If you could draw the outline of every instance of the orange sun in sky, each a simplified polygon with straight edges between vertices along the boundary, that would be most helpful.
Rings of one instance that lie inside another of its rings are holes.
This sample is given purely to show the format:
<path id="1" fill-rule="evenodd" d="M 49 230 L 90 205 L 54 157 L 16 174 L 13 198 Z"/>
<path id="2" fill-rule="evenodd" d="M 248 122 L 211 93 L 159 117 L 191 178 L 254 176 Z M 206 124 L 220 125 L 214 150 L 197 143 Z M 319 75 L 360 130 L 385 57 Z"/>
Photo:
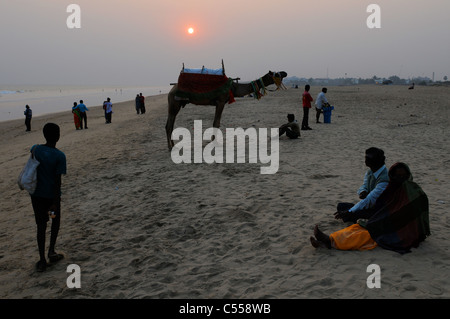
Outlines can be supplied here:
<path id="1" fill-rule="evenodd" d="M 194 28 L 190 27 L 188 29 L 188 33 L 190 34 L 194 34 L 195 31 Z"/>

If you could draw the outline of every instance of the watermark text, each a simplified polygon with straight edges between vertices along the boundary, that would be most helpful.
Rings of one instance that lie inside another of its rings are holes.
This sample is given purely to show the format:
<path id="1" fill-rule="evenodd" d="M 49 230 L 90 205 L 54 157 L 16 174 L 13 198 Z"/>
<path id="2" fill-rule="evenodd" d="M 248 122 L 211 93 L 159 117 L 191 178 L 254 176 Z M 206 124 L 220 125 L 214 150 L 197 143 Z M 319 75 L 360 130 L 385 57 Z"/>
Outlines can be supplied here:
<path id="1" fill-rule="evenodd" d="M 67 279 L 66 282 L 67 287 L 71 289 L 76 288 L 81 288 L 81 271 L 80 267 L 76 264 L 70 264 L 67 268 L 67 273 L 71 273 L 70 274 Z"/>
<path id="2" fill-rule="evenodd" d="M 376 28 L 377 29 L 381 28 L 381 9 L 379 5 L 375 4 L 370 4 L 367 8 L 367 13 L 371 13 L 367 19 L 366 22 L 368 29 L 372 29 Z"/>
<path id="3" fill-rule="evenodd" d="M 203 132 L 201 120 L 195 120 L 193 138 L 190 131 L 185 128 L 176 128 L 172 133 L 172 140 L 179 141 L 172 149 L 171 153 L 171 157 L 174 163 L 205 163 L 209 164 L 216 163 L 257 163 L 268 164 L 268 166 L 262 166 L 260 170 L 261 174 L 274 174 L 278 171 L 279 165 L 279 133 L 278 128 L 272 128 L 268 134 L 268 128 L 260 128 L 257 130 L 253 127 L 245 129 L 241 128 L 226 128 L 226 138 L 220 129 L 216 128 L 208 128 Z M 203 148 L 204 141 L 211 141 Z M 248 153 L 246 157 L 247 141 L 248 139 Z"/>
<path id="4" fill-rule="evenodd" d="M 81 28 L 81 9 L 79 5 L 75 4 L 71 4 L 67 7 L 66 11 L 67 13 L 71 13 L 68 17 L 66 21 L 67 28 L 72 29 L 77 29 Z"/>
<path id="5" fill-rule="evenodd" d="M 367 267 L 367 272 L 372 274 L 367 278 L 367 287 L 371 289 L 376 288 L 381 288 L 381 269 L 379 265 L 375 264 L 372 264 Z"/>

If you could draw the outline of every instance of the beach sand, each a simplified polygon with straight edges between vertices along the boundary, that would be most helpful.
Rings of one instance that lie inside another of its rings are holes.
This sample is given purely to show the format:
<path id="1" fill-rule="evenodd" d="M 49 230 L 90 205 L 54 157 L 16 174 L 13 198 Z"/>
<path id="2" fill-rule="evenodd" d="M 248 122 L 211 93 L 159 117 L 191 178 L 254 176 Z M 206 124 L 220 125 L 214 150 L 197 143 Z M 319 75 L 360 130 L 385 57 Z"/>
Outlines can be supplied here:
<path id="1" fill-rule="evenodd" d="M 278 173 L 270 175 L 260 175 L 261 164 L 174 164 L 168 151 L 164 127 L 167 117 L 167 95 L 146 97 L 146 115 L 136 115 L 133 101 L 115 104 L 111 125 L 105 125 L 101 107 L 92 107 L 88 113 L 88 130 L 75 131 L 71 112 L 66 112 L 33 118 L 31 133 L 26 133 L 23 119 L 1 123 L 0 188 L 2 203 L 0 218 L 0 298 L 130 298 L 179 299 L 265 298 L 284 299 L 325 298 L 450 298 L 450 268 L 449 230 L 450 146 L 449 134 L 450 92 L 449 87 L 417 86 L 413 91 L 404 86 L 364 86 L 328 87 L 327 97 L 334 107 L 330 124 L 316 124 L 313 111 L 310 118 L 311 131 L 303 131 L 300 140 L 279 139 L 280 160 Z M 315 223 L 327 234 L 347 226 L 333 217 L 337 203 L 343 201 L 355 202 L 365 171 L 364 150 L 372 146 L 385 150 L 387 167 L 400 160 L 410 165 L 415 180 L 429 196 L 431 236 L 411 253 L 403 255 L 380 248 L 365 252 L 316 249 L 309 242 Z M 48 121 L 61 126 L 61 139 L 56 146 L 67 155 L 67 175 L 63 177 L 62 222 L 56 249 L 66 258 L 42 273 L 34 272 L 38 257 L 35 223 L 29 195 L 18 188 L 16 180 L 29 155 L 32 144 L 45 143 L 41 129 Z M 301 89 L 270 92 L 260 100 L 239 97 L 235 103 L 225 106 L 220 128 L 276 128 L 285 123 L 287 113 L 294 113 L 301 123 Z M 203 130 L 212 126 L 214 107 L 188 104 L 178 115 L 175 126 L 188 128 L 192 132 L 194 120 L 203 120 Z M 66 284 L 69 264 L 79 265 L 81 272 L 81 288 L 69 289 Z M 366 271 L 370 264 L 379 264 L 381 271 L 381 288 L 368 289 L 367 280 L 371 273 Z M 311 90 L 314 100 L 321 88 L 313 86 Z"/>

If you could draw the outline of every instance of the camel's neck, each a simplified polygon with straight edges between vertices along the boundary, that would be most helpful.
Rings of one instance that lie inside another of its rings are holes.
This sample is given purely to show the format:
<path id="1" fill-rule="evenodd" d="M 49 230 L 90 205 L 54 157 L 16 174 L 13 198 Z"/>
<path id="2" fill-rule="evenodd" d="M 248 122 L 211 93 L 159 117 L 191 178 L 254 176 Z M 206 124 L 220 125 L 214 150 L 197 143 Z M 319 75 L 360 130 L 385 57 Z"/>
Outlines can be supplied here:
<path id="1" fill-rule="evenodd" d="M 233 93 L 235 97 L 243 97 L 248 95 L 252 93 L 253 92 L 253 88 L 251 84 L 243 84 L 233 83 Z"/>
<path id="2" fill-rule="evenodd" d="M 233 93 L 235 97 L 243 97 L 248 95 L 254 93 L 254 85 L 252 85 L 252 83 L 243 84 L 233 83 Z M 268 75 L 263 76 L 261 79 L 264 84 L 264 86 L 268 86 L 272 84 L 274 84 L 273 78 Z M 260 84 L 257 85 L 260 87 Z"/>

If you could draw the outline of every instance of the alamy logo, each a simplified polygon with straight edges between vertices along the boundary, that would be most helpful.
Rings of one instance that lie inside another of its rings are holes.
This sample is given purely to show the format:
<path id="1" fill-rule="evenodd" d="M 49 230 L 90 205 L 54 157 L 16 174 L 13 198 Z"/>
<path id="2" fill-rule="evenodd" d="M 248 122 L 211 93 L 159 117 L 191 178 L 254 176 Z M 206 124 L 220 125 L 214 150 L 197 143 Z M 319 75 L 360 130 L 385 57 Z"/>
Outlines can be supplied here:
<path id="1" fill-rule="evenodd" d="M 76 264 L 69 264 L 67 268 L 67 273 L 71 273 L 70 274 L 67 279 L 66 282 L 67 287 L 71 289 L 74 288 L 81 288 L 81 271 L 80 267 Z"/>
<path id="2" fill-rule="evenodd" d="M 67 7 L 66 11 L 67 13 L 71 13 L 68 17 L 66 21 L 67 28 L 72 29 L 77 29 L 81 28 L 81 9 L 79 5 L 75 4 L 71 4 Z"/>
<path id="3" fill-rule="evenodd" d="M 270 164 L 260 168 L 260 174 L 274 174 L 278 171 L 279 165 L 279 132 L 278 128 L 272 128 L 268 137 L 268 128 L 259 128 L 258 132 L 254 127 L 245 129 L 241 128 L 226 128 L 224 141 L 224 135 L 220 129 L 216 128 L 208 128 L 203 132 L 201 120 L 194 120 L 194 128 L 193 139 L 189 130 L 185 128 L 176 128 L 172 133 L 172 140 L 176 141 L 181 140 L 172 148 L 171 155 L 173 162 L 177 164 L 182 163 L 247 163 L 246 158 L 248 159 L 248 163 L 255 163 Z M 206 145 L 203 149 L 203 141 L 211 141 Z M 248 156 L 246 156 L 247 142 L 248 139 Z M 269 149 L 269 141 L 270 143 L 270 152 Z"/>
<path id="4" fill-rule="evenodd" d="M 371 289 L 376 288 L 381 288 L 381 269 L 379 265 L 375 264 L 372 264 L 367 267 L 367 272 L 372 273 L 367 279 L 367 287 Z"/>
<path id="5" fill-rule="evenodd" d="M 372 29 L 376 28 L 377 29 L 381 28 L 381 9 L 379 5 L 375 4 L 370 4 L 367 8 L 367 13 L 371 13 L 367 19 L 366 22 L 368 29 Z"/>

